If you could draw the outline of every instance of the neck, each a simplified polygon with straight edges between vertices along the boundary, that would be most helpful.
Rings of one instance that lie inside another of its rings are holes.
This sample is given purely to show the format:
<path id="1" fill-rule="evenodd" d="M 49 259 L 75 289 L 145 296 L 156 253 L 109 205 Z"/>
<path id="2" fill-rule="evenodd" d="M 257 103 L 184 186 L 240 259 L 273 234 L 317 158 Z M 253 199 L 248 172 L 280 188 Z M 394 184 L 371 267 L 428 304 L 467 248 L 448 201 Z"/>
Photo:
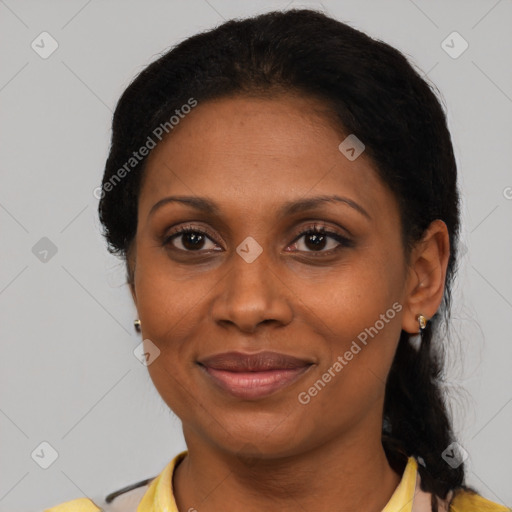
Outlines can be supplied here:
<path id="1" fill-rule="evenodd" d="M 351 439 L 336 439 L 321 446 L 299 454 L 277 459 L 242 460 L 238 457 L 221 451 L 196 439 L 187 439 L 188 455 L 176 469 L 173 484 L 175 497 L 179 510 L 187 511 L 196 509 L 205 512 L 222 510 L 228 512 L 238 510 L 255 511 L 260 510 L 286 512 L 301 510 L 324 510 L 381 512 L 391 497 L 401 478 L 390 466 L 379 438 L 377 443 L 371 444 L 361 435 Z"/>

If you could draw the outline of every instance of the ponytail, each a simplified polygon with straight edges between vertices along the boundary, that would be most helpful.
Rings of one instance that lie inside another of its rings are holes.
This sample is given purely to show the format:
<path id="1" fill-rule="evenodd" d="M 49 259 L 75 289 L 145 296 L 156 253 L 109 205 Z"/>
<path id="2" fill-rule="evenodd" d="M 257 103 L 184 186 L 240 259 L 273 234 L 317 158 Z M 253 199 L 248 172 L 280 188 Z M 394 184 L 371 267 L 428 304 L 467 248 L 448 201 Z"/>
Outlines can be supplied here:
<path id="1" fill-rule="evenodd" d="M 437 322 L 436 315 L 427 325 L 423 331 L 421 342 L 418 351 L 411 345 L 408 332 L 402 331 L 396 353 L 387 380 L 384 407 L 384 423 L 382 440 L 386 453 L 391 460 L 400 454 L 407 457 L 412 456 L 418 460 L 418 470 L 420 474 L 422 490 L 445 499 L 450 490 L 462 487 L 464 482 L 464 463 L 453 469 L 442 457 L 442 453 L 455 440 L 440 384 L 442 373 L 442 359 L 432 345 L 433 330 Z M 433 498 L 433 510 L 438 509 Z"/>

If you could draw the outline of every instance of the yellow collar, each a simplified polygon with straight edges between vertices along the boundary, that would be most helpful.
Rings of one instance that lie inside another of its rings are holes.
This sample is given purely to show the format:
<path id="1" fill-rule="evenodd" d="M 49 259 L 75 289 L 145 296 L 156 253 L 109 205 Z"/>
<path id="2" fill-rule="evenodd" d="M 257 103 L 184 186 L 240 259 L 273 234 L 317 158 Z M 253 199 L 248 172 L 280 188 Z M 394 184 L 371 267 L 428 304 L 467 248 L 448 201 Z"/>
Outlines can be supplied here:
<path id="1" fill-rule="evenodd" d="M 154 512 L 158 511 L 167 512 L 179 512 L 174 497 L 172 485 L 174 469 L 184 458 L 189 451 L 183 451 L 177 455 L 151 483 L 147 491 L 138 506 L 137 512 Z M 410 456 L 399 484 L 382 512 L 413 512 L 412 506 L 415 495 L 419 488 L 417 484 L 417 461 Z M 414 512 L 419 511 L 418 507 L 415 506 Z"/>
<path id="2" fill-rule="evenodd" d="M 416 485 L 417 475 L 417 461 L 412 457 L 409 458 L 400 482 L 397 488 L 396 488 L 389 501 L 382 511 L 383 512 L 412 512 L 412 508 Z"/>
<path id="3" fill-rule="evenodd" d="M 151 483 L 147 491 L 138 505 L 136 512 L 154 512 L 158 511 L 167 512 L 179 512 L 175 500 L 172 486 L 174 469 L 185 457 L 188 453 L 188 449 L 177 455 Z"/>

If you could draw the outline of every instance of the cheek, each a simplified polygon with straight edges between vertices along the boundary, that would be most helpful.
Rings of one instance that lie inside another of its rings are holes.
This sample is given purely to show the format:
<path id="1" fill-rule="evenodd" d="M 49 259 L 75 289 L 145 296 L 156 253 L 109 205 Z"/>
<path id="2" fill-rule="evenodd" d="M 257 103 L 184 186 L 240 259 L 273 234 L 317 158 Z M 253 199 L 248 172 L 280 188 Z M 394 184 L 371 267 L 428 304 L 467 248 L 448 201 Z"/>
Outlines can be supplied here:
<path id="1" fill-rule="evenodd" d="M 139 246 L 135 279 L 135 286 L 137 293 L 137 308 L 142 327 L 143 338 L 151 341 L 159 352 L 158 356 L 148 367 L 148 371 L 157 391 L 172 410 L 181 417 L 187 417 L 188 411 L 198 409 L 194 394 L 194 385 L 191 377 L 194 370 L 192 360 L 195 343 L 208 329 L 203 323 L 207 316 L 208 298 L 214 288 L 215 283 L 209 273 L 204 273 L 196 278 L 180 279 L 175 270 L 170 271 L 169 261 L 165 255 L 155 255 L 154 249 L 149 249 Z"/>
<path id="2" fill-rule="evenodd" d="M 320 320 L 319 324 L 324 326 L 324 335 L 326 339 L 331 339 L 333 348 L 342 350 L 348 341 L 355 339 L 359 336 L 363 342 L 368 328 L 375 334 L 374 327 L 385 336 L 391 329 L 395 335 L 400 332 L 401 291 L 402 287 L 403 274 L 400 261 L 394 263 L 392 259 L 384 261 L 370 255 L 354 259 L 352 264 L 345 266 L 315 293 L 304 293 L 305 301 L 310 308 L 314 311 Z M 337 336 L 340 342 L 336 342 Z"/>
<path id="3" fill-rule="evenodd" d="M 400 291 L 403 277 L 400 259 L 383 261 L 378 258 L 366 259 L 361 258 L 349 268 L 343 269 L 330 287 L 329 294 L 324 289 L 321 294 L 310 295 L 306 305 L 317 314 L 311 316 L 309 322 L 314 322 L 326 344 L 321 366 L 309 382 L 312 386 L 320 377 L 321 382 L 316 387 L 321 388 L 323 397 L 315 398 L 318 404 L 341 399 L 355 409 L 376 400 L 383 393 L 386 380 L 396 349 L 401 330 L 402 298 Z M 328 382 L 324 389 L 322 382 Z"/>
<path id="4" fill-rule="evenodd" d="M 207 272 L 193 278 L 183 279 L 175 268 L 171 268 L 170 262 L 165 254 L 155 256 L 154 252 L 141 248 L 137 258 L 137 267 L 135 275 L 135 285 L 137 292 L 137 308 L 142 325 L 144 335 L 155 340 L 155 343 L 172 345 L 171 341 L 179 341 L 183 338 L 187 338 L 187 331 L 198 324 L 198 320 L 207 304 L 208 297 L 214 285 L 213 276 Z"/>

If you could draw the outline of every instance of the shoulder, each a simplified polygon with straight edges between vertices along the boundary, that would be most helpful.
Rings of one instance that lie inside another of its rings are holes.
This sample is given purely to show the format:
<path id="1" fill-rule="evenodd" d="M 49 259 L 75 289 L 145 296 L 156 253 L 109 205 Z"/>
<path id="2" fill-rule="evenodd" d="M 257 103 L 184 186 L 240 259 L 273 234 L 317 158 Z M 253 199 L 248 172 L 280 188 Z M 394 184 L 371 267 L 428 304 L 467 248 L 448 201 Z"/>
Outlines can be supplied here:
<path id="1" fill-rule="evenodd" d="M 170 499 L 165 492 L 168 488 L 172 490 L 172 479 L 174 470 L 177 464 L 187 455 L 188 451 L 186 450 L 177 454 L 167 465 L 162 472 L 158 475 L 128 486 L 109 494 L 108 496 L 95 499 L 87 498 L 80 498 L 65 502 L 51 508 L 46 509 L 42 512 L 135 512 L 141 503 L 151 503 L 156 499 L 161 501 L 166 499 Z M 158 484 L 163 481 L 162 489 L 158 491 Z"/>
<path id="2" fill-rule="evenodd" d="M 141 500 L 148 490 L 155 477 L 131 485 L 110 494 L 105 498 L 92 499 L 90 498 L 81 498 L 69 501 L 48 509 L 43 512 L 136 512 L 137 508 Z"/>
<path id="3" fill-rule="evenodd" d="M 78 498 L 80 499 L 75 499 L 44 510 L 44 512 L 98 512 L 102 510 L 92 502 L 94 501 L 87 498 Z"/>
<path id="4" fill-rule="evenodd" d="M 112 493 L 112 499 L 104 498 L 94 499 L 82 498 L 69 501 L 43 511 L 45 512 L 135 512 L 141 500 L 149 488 L 149 483 L 129 490 L 123 490 Z"/>
<path id="5" fill-rule="evenodd" d="M 468 490 L 460 489 L 456 493 L 451 502 L 449 512 L 510 512 L 512 509 L 506 507 L 491 501 L 472 491 Z"/>
<path id="6" fill-rule="evenodd" d="M 100 498 L 96 499 L 82 498 L 69 501 L 46 510 L 43 512 L 136 512 L 138 506 L 141 500 L 148 490 L 150 485 L 147 480 L 115 492 L 104 499 Z"/>

